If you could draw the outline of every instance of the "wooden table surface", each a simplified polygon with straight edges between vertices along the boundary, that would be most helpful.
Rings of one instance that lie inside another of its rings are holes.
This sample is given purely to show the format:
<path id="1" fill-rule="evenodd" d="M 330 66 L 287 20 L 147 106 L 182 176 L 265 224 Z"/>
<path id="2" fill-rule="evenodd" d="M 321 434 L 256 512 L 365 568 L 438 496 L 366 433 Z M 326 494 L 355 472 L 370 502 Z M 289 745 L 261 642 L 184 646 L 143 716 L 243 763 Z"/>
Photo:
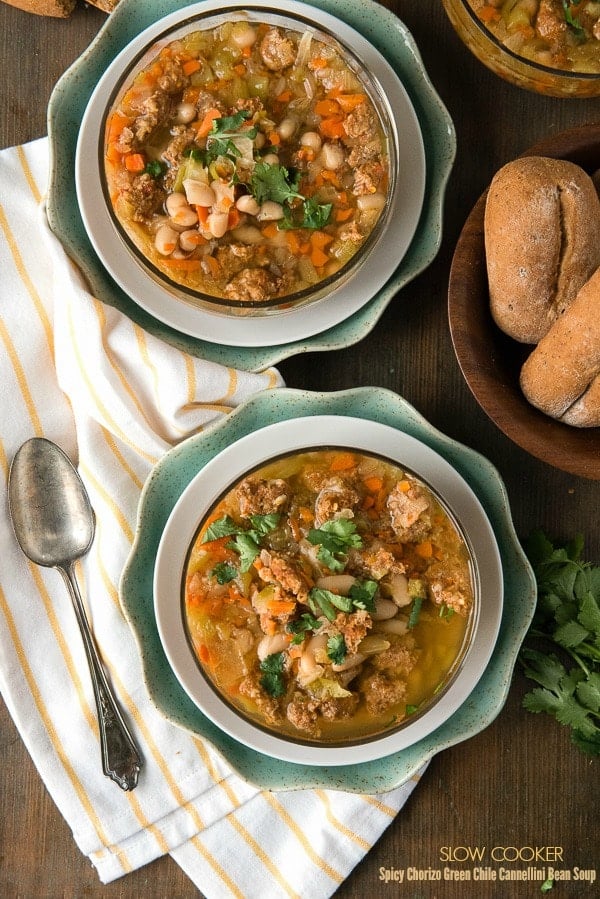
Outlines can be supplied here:
<path id="1" fill-rule="evenodd" d="M 355 347 L 340 351 L 296 356 L 279 365 L 289 387 L 329 391 L 374 384 L 400 393 L 440 430 L 484 454 L 497 466 L 506 484 L 517 532 L 523 537 L 539 525 L 557 539 L 584 533 L 587 558 L 600 558 L 600 483 L 564 474 L 527 455 L 502 435 L 476 404 L 462 378 L 449 335 L 446 300 L 449 269 L 460 230 L 472 206 L 497 168 L 542 138 L 572 126 L 600 120 L 600 101 L 545 98 L 514 87 L 494 76 L 468 53 L 449 25 L 439 0 L 388 0 L 383 4 L 398 14 L 412 32 L 432 81 L 455 122 L 459 150 L 446 195 L 443 244 L 435 262 L 393 301 L 373 332 Z M 459 871 L 463 866 L 443 861 L 449 847 L 479 848 L 513 847 L 526 856 L 528 847 L 559 847 L 564 868 L 598 869 L 599 766 L 571 745 L 567 732 L 546 716 L 534 716 L 521 708 L 521 698 L 530 685 L 517 670 L 503 711 L 483 733 L 436 756 L 404 809 L 336 894 L 340 899 L 359 899 L 371 895 L 435 899 L 538 896 L 540 883 L 440 882 L 385 883 L 381 871 L 411 868 Z M 11 899 L 102 897 L 180 899 L 199 895 L 180 869 L 168 856 L 105 887 L 75 845 L 68 828 L 49 797 L 4 706 L 0 702 L 0 894 Z M 0 147 L 22 143 L 46 134 L 46 107 L 52 88 L 65 69 L 78 57 L 105 21 L 105 14 L 81 2 L 68 20 L 37 17 L 1 3 L 0 12 Z M 573 882 L 556 884 L 551 896 L 598 896 L 598 886 Z M 502 863 L 490 862 L 497 872 Z"/>

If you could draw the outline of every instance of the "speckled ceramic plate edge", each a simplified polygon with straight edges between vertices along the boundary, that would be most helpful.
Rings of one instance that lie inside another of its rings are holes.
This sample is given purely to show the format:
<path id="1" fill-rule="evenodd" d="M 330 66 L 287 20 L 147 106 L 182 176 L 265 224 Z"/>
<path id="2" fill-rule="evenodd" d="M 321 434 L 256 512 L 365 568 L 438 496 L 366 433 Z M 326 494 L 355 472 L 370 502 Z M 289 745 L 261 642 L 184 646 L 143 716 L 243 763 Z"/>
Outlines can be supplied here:
<path id="1" fill-rule="evenodd" d="M 416 235 L 395 274 L 380 292 L 358 312 L 336 326 L 305 340 L 272 347 L 232 347 L 199 340 L 180 333 L 159 322 L 130 299 L 112 279 L 101 264 L 87 237 L 77 204 L 74 182 L 74 171 L 77 134 L 83 113 L 97 80 L 118 52 L 144 28 L 163 16 L 196 0 L 151 0 L 141 5 L 134 0 L 122 0 L 88 48 L 60 79 L 51 96 L 48 111 L 50 159 L 47 211 L 50 226 L 70 255 L 79 265 L 95 295 L 121 311 L 146 330 L 185 351 L 219 363 L 255 372 L 293 355 L 309 351 L 340 349 L 357 343 L 371 331 L 396 293 L 431 264 L 441 245 L 443 206 L 446 188 L 456 153 L 456 138 L 452 120 L 429 80 L 413 38 L 399 18 L 380 4 L 367 0 L 357 4 L 349 0 L 314 0 L 312 5 L 339 17 L 362 33 L 384 54 L 403 82 L 415 109 L 423 135 L 427 165 L 425 199 Z"/>
<path id="2" fill-rule="evenodd" d="M 535 579 L 515 533 L 505 487 L 495 467 L 481 455 L 441 434 L 404 400 L 391 391 L 379 388 L 361 388 L 331 393 L 316 393 L 285 388 L 256 394 L 223 420 L 172 449 L 156 466 L 145 484 L 140 503 L 136 537 L 120 583 L 121 605 L 137 640 L 143 664 L 145 682 L 154 705 L 169 721 L 208 740 L 243 779 L 262 788 L 273 790 L 325 788 L 364 793 L 376 793 L 393 789 L 411 778 L 433 755 L 480 732 L 492 722 L 505 703 L 518 651 L 535 611 L 536 595 Z M 160 641 L 154 616 L 152 584 L 155 558 L 162 531 L 173 506 L 193 476 L 212 457 L 234 441 L 256 429 L 281 420 L 317 414 L 347 415 L 383 422 L 423 441 L 455 466 L 476 493 L 489 518 L 499 546 L 503 566 L 505 599 L 500 632 L 492 658 L 479 684 L 462 707 L 441 727 L 417 744 L 379 761 L 332 768 L 309 767 L 271 759 L 232 740 L 208 721 L 185 694 L 169 666 Z"/>

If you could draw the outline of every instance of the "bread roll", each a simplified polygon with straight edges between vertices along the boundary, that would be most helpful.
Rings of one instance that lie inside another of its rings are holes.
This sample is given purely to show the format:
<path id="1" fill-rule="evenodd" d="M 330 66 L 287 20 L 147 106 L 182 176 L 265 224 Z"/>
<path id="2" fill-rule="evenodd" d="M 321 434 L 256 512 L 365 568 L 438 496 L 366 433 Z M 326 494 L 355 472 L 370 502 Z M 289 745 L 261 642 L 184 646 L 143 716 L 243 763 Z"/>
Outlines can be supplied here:
<path id="1" fill-rule="evenodd" d="M 491 312 L 498 326 L 517 341 L 534 344 L 539 342 L 574 299 L 580 288 L 600 265 L 600 201 L 590 176 L 578 166 L 568 161 L 543 157 L 521 157 L 501 168 L 491 182 L 485 207 L 484 230 Z"/>
<path id="2" fill-rule="evenodd" d="M 528 357 L 521 370 L 520 379 L 521 388 L 528 401 L 545 413 L 566 423 L 582 426 L 596 426 L 600 424 L 600 383 L 600 343 L 600 268 L 580 290 L 572 303 Z"/>
<path id="3" fill-rule="evenodd" d="M 76 0 L 4 0 L 7 4 L 31 13 L 42 16 L 66 18 L 71 14 L 76 4 Z"/>
<path id="4" fill-rule="evenodd" d="M 113 11 L 118 4 L 119 0 L 85 0 L 88 4 L 96 7 L 104 12 L 109 13 Z"/>

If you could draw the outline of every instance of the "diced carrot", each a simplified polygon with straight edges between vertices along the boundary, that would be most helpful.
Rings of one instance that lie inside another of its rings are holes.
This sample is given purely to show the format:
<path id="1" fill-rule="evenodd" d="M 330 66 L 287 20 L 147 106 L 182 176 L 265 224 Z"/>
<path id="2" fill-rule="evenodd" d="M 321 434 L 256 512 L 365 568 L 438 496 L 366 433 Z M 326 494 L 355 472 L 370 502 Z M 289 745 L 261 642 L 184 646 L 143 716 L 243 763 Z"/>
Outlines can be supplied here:
<path id="1" fill-rule="evenodd" d="M 247 59 L 248 57 L 249 59 L 252 54 L 252 50 L 250 46 L 247 46 L 242 49 L 242 56 Z"/>
<path id="2" fill-rule="evenodd" d="M 501 15 L 500 10 L 493 7 L 485 5 L 478 11 L 478 15 L 481 21 L 487 24 L 489 24 L 500 21 Z"/>
<path id="3" fill-rule="evenodd" d="M 323 136 L 332 139 L 338 139 L 344 137 L 346 133 L 343 124 L 343 117 L 334 116 L 332 117 L 322 119 L 319 125 L 319 130 Z"/>
<path id="4" fill-rule="evenodd" d="M 398 484 L 398 488 L 402 491 L 401 492 L 407 493 L 410 489 L 411 486 L 409 481 L 404 479 L 405 480 L 401 480 Z"/>
<path id="5" fill-rule="evenodd" d="M 124 128 L 131 123 L 131 119 L 121 113 L 115 112 L 111 117 L 108 125 L 107 142 L 110 143 L 118 140 Z"/>
<path id="6" fill-rule="evenodd" d="M 418 556 L 422 558 L 427 559 L 431 558 L 433 554 L 433 547 L 431 541 L 423 541 L 415 546 L 415 552 Z"/>
<path id="7" fill-rule="evenodd" d="M 202 225 L 206 225 L 208 217 L 210 213 L 210 207 L 198 205 L 195 206 L 199 221 Z"/>
<path id="8" fill-rule="evenodd" d="M 305 506 L 301 506 L 298 510 L 298 514 L 304 523 L 311 523 L 314 519 L 314 513 L 309 507 Z"/>
<path id="9" fill-rule="evenodd" d="M 327 66 L 327 60 L 321 57 L 315 57 L 309 61 L 308 65 L 310 69 L 316 70 L 328 67 Z"/>
<path id="10" fill-rule="evenodd" d="M 189 76 L 201 69 L 201 62 L 197 59 L 191 59 L 182 64 L 182 68 L 185 75 Z"/>
<path id="11" fill-rule="evenodd" d="M 196 129 L 198 137 L 206 137 L 212 129 L 214 119 L 221 118 L 222 114 L 217 108 L 210 108 L 205 114 L 203 118 L 197 126 Z"/>
<path id="12" fill-rule="evenodd" d="M 281 142 L 281 137 L 277 131 L 270 131 L 267 136 L 268 143 L 273 146 L 278 146 Z"/>
<path id="13" fill-rule="evenodd" d="M 229 231 L 235 229 L 240 222 L 242 216 L 236 206 L 232 204 L 229 210 L 228 217 L 228 223 L 227 227 Z"/>
<path id="14" fill-rule="evenodd" d="M 271 239 L 275 237 L 278 231 L 277 226 L 275 222 L 272 222 L 262 228 L 262 235 L 268 239 Z"/>
<path id="15" fill-rule="evenodd" d="M 201 662 L 205 664 L 210 664 L 210 653 L 206 644 L 200 644 L 198 650 L 198 654 Z"/>
<path id="16" fill-rule="evenodd" d="M 336 100 L 330 99 L 322 99 L 316 103 L 314 108 L 317 115 L 324 117 L 337 116 L 340 114 L 340 106 Z"/>
<path id="17" fill-rule="evenodd" d="M 329 259 L 328 255 L 318 248 L 313 248 L 310 255 L 310 259 L 315 268 L 321 268 L 327 263 Z"/>
<path id="18" fill-rule="evenodd" d="M 344 112 L 347 113 L 351 112 L 364 102 L 367 99 L 363 93 L 356 93 L 354 94 L 341 94 L 337 95 L 336 100 L 339 105 Z"/>
<path id="19" fill-rule="evenodd" d="M 375 499 L 373 495 L 367 495 L 364 499 L 361 507 L 365 510 L 372 508 L 375 504 Z"/>
<path id="20" fill-rule="evenodd" d="M 219 263 L 215 257 L 211 255 L 207 255 L 202 257 L 209 267 L 211 271 L 212 277 L 218 278 L 221 274 L 221 267 Z"/>
<path id="21" fill-rule="evenodd" d="M 302 654 L 302 646 L 299 644 L 291 646 L 287 651 L 289 658 L 294 659 L 299 658 Z"/>
<path id="22" fill-rule="evenodd" d="M 198 99 L 200 92 L 199 87 L 193 86 L 189 86 L 185 88 L 182 97 L 182 102 L 194 104 Z"/>
<path id="23" fill-rule="evenodd" d="M 336 187 L 340 187 L 339 175 L 335 172 L 330 170 L 324 169 L 321 173 L 323 181 L 324 181 Z"/>
<path id="24" fill-rule="evenodd" d="M 286 600 L 274 599 L 266 601 L 266 609 L 271 613 L 277 615 L 291 614 L 295 609 L 297 604 L 295 600 Z"/>
<path id="25" fill-rule="evenodd" d="M 355 467 L 356 463 L 355 456 L 349 452 L 341 452 L 334 457 L 330 465 L 330 471 L 342 471 L 349 470 Z"/>
<path id="26" fill-rule="evenodd" d="M 353 213 L 353 209 L 349 207 L 344 209 L 345 208 L 336 209 L 334 217 L 336 221 L 341 223 L 347 221 L 352 217 Z"/>
<path id="27" fill-rule="evenodd" d="M 246 66 L 242 63 L 241 63 L 234 65 L 233 70 L 237 75 L 242 76 L 246 74 Z"/>
<path id="28" fill-rule="evenodd" d="M 119 163 L 121 161 L 123 154 L 118 150 L 116 142 L 113 141 L 108 145 L 106 155 L 106 159 L 111 162 L 115 163 Z"/>
<path id="29" fill-rule="evenodd" d="M 290 251 L 294 256 L 300 255 L 300 241 L 297 232 L 292 229 L 286 231 L 285 234 L 287 244 Z"/>
<path id="30" fill-rule="evenodd" d="M 293 95 L 291 90 L 288 89 L 281 92 L 276 98 L 277 102 L 282 103 L 287 103 L 291 100 Z"/>
<path id="31" fill-rule="evenodd" d="M 333 241 L 333 237 L 329 234 L 323 231 L 316 230 L 311 233 L 310 241 L 313 247 L 323 248 L 329 245 Z"/>
<path id="32" fill-rule="evenodd" d="M 190 272 L 199 270 L 201 265 L 200 260 L 196 259 L 190 259 L 186 258 L 182 259 L 178 259 L 171 257 L 169 257 L 162 260 L 163 264 L 171 268 Z"/>
<path id="33" fill-rule="evenodd" d="M 125 168 L 132 173 L 139 173 L 143 171 L 146 165 L 146 160 L 144 154 L 135 152 L 127 154 L 124 159 Z"/>
<path id="34" fill-rule="evenodd" d="M 383 482 L 381 478 L 377 476 L 370 476 L 365 478 L 363 482 L 367 490 L 371 493 L 377 493 L 383 486 Z"/>

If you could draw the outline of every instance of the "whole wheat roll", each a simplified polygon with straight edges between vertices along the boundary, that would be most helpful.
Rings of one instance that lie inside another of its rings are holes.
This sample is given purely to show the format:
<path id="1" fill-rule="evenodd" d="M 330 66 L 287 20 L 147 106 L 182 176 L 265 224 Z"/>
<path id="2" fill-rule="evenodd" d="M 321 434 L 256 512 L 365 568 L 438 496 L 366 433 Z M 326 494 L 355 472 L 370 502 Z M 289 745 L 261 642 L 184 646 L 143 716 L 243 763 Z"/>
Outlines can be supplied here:
<path id="1" fill-rule="evenodd" d="M 555 418 L 564 420 L 581 418 L 585 415 L 590 419 L 590 402 L 599 397 L 600 391 L 594 383 L 600 373 L 600 268 L 582 287 L 569 307 L 555 323 L 529 356 L 522 367 L 520 377 L 521 388 L 528 401 L 545 413 Z M 592 384 L 591 396 L 585 397 Z M 583 408 L 573 405 L 579 402 Z"/>
<path id="2" fill-rule="evenodd" d="M 496 173 L 489 188 L 485 209 L 484 230 L 491 313 L 500 329 L 520 342 L 535 344 L 539 342 L 574 299 L 579 289 L 600 265 L 600 201 L 591 178 L 581 167 L 567 160 L 533 156 L 519 158 L 507 164 Z"/>
<path id="3" fill-rule="evenodd" d="M 77 0 L 2 0 L 7 4 L 27 12 L 41 16 L 65 18 L 71 14 L 76 4 Z"/>
<path id="4" fill-rule="evenodd" d="M 583 395 L 562 415 L 560 420 L 566 424 L 573 426 L 582 428 L 589 427 L 600 427 L 600 373 L 594 379 Z"/>

